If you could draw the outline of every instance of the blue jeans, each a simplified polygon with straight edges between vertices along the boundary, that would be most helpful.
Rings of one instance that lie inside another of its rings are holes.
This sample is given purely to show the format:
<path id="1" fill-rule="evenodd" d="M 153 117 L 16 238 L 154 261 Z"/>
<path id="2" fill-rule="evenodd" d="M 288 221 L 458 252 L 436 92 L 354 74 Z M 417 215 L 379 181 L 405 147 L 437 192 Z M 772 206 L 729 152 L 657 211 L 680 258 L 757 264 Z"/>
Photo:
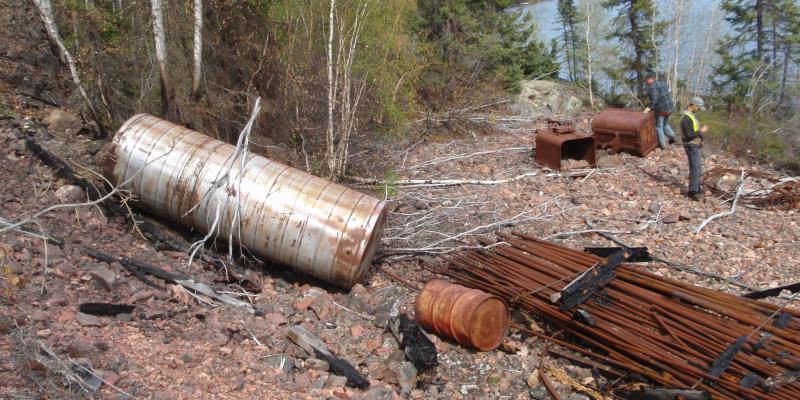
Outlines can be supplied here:
<path id="1" fill-rule="evenodd" d="M 665 135 L 674 141 L 677 139 L 671 127 L 667 122 L 669 116 L 657 115 L 656 118 L 656 130 L 659 147 L 664 148 L 666 147 L 666 142 Z"/>
<path id="2" fill-rule="evenodd" d="M 688 193 L 691 194 L 700 192 L 700 183 L 702 171 L 702 162 L 701 160 L 702 146 L 695 144 L 683 144 L 688 158 L 689 166 L 689 182 Z"/>

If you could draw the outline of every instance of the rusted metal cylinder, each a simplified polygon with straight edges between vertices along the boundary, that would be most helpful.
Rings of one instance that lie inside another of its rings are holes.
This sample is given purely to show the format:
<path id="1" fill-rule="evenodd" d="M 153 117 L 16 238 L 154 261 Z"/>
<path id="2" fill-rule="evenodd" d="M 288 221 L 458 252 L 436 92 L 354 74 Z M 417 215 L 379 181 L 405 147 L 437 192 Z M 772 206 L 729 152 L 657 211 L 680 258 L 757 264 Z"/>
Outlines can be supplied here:
<path id="1" fill-rule="evenodd" d="M 484 351 L 489 351 L 498 347 L 506 336 L 509 326 L 509 312 L 506 303 L 500 298 L 477 289 L 473 289 L 439 280 L 432 280 L 423 287 L 416 300 L 415 309 L 418 321 L 427 329 L 440 335 L 454 339 L 457 343 Z"/>
<path id="2" fill-rule="evenodd" d="M 348 289 L 363 279 L 376 249 L 386 218 L 385 203 L 373 197 L 260 156 L 249 154 L 245 160 L 235 154 L 235 146 L 150 115 L 138 114 L 127 120 L 107 147 L 103 164 L 104 174 L 114 185 L 125 183 L 124 188 L 137 195 L 138 205 L 155 214 L 207 233 L 213 229 L 217 237 L 228 239 L 269 260 Z"/>

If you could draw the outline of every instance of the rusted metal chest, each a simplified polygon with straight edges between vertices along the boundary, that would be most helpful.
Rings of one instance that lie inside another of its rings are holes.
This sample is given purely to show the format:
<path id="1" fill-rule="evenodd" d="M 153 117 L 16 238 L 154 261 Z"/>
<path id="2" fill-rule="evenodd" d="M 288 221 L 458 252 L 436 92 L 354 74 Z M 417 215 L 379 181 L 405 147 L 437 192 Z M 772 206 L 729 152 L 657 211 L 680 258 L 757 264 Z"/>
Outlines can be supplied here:
<path id="1" fill-rule="evenodd" d="M 653 111 L 647 114 L 637 111 L 611 108 L 598 113 L 593 119 L 591 124 L 595 139 L 598 148 L 615 152 L 623 151 L 634 155 L 645 156 L 657 147 L 657 140 L 655 130 L 655 120 Z"/>
<path id="2" fill-rule="evenodd" d="M 240 244 L 259 256 L 348 289 L 364 278 L 378 244 L 386 218 L 386 203 L 376 198 L 260 156 L 247 153 L 246 160 L 236 154 L 234 146 L 150 115 L 140 114 L 129 119 L 119 130 L 106 150 L 103 174 L 114 184 L 120 184 L 137 196 L 137 205 L 165 218 Z"/>
<path id="3" fill-rule="evenodd" d="M 585 160 L 591 168 L 596 166 L 596 154 L 594 138 L 587 136 L 582 136 L 575 133 L 574 125 L 566 123 L 560 121 L 548 120 L 548 129 L 536 129 L 535 146 L 535 157 L 537 162 L 557 170 L 562 170 L 562 160 L 568 159 L 581 160 Z"/>

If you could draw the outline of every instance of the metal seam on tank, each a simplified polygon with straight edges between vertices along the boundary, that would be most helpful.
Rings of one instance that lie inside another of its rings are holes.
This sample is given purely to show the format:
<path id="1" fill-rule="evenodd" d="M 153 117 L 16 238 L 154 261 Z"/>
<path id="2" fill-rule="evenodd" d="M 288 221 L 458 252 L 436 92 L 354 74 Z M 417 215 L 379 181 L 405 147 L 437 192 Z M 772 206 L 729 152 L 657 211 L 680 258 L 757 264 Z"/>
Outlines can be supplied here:
<path id="1" fill-rule="evenodd" d="M 122 171 L 124 180 L 127 180 L 128 176 L 128 171 L 130 168 L 130 162 L 134 155 L 139 152 L 137 149 L 139 143 L 149 132 L 153 127 L 160 123 L 170 123 L 167 121 L 158 119 L 148 115 L 148 121 L 144 121 L 131 127 L 130 130 L 123 134 L 125 142 L 129 142 L 131 145 L 131 150 L 129 151 L 124 170 Z M 145 127 L 146 122 L 153 122 L 146 126 Z"/>
<path id="2" fill-rule="evenodd" d="M 191 162 L 197 153 L 204 145 L 210 141 L 217 140 L 205 135 L 202 135 L 203 139 L 199 142 L 193 145 L 193 149 L 188 154 L 187 160 L 177 175 L 176 185 L 179 185 L 182 179 L 189 185 L 190 178 L 186 176 L 189 172 Z M 188 187 L 185 187 L 183 193 L 176 189 L 171 194 L 167 199 L 170 206 L 169 213 L 179 221 L 183 220 L 183 215 L 184 211 L 182 208 L 183 198 L 187 195 Z M 177 195 L 179 199 L 175 199 Z"/>
<path id="3" fill-rule="evenodd" d="M 284 209 L 286 216 L 285 218 L 281 218 L 281 213 L 277 208 L 273 214 L 277 223 L 273 232 L 270 232 L 269 240 L 265 242 L 266 244 L 265 251 L 269 251 L 271 249 L 275 250 L 275 257 L 278 262 L 282 262 L 281 248 L 278 241 L 278 235 L 280 238 L 281 243 L 284 235 L 284 222 L 287 226 L 295 204 L 286 202 L 284 204 L 285 208 Z M 301 178 L 305 176 L 298 176 L 299 170 L 295 170 L 296 172 L 288 177 L 288 181 L 282 186 L 278 188 L 283 190 L 281 194 L 285 191 L 287 196 L 299 191 L 308 181 L 307 180 L 298 185 L 298 178 Z M 293 200 L 296 202 L 296 196 Z"/>
<path id="4" fill-rule="evenodd" d="M 200 145 L 208 142 L 211 138 L 201 134 L 193 134 L 193 131 L 186 129 L 188 132 L 184 133 L 182 138 L 189 138 L 182 141 L 185 143 L 183 155 L 178 159 L 182 161 L 176 169 L 174 173 L 170 174 L 170 178 L 165 184 L 165 188 L 166 192 L 164 198 L 166 213 L 180 222 L 179 210 L 180 196 L 185 194 L 186 186 L 189 180 L 187 176 L 187 171 Z"/>
<path id="5" fill-rule="evenodd" d="M 236 200 L 230 208 L 230 226 L 233 227 L 233 223 L 238 219 L 238 229 L 234 229 L 233 232 L 228 232 L 229 236 L 234 239 L 236 243 L 242 246 L 241 239 L 241 228 L 243 216 L 242 211 L 246 206 L 246 200 L 241 198 L 241 183 L 244 183 L 246 175 L 249 171 L 248 164 L 258 156 L 248 152 L 244 155 L 246 157 L 243 168 L 241 162 L 236 164 L 237 170 L 235 182 L 239 183 L 239 186 L 235 193 Z M 259 169 L 258 174 L 261 174 L 261 169 Z M 226 209 L 226 216 L 228 213 Z"/>
<path id="6" fill-rule="evenodd" d="M 150 159 L 156 146 L 161 139 L 171 130 L 178 126 L 173 124 L 161 133 L 149 148 L 147 155 L 144 159 L 144 163 L 141 168 L 142 168 L 142 172 L 135 178 L 131 182 L 132 186 L 137 193 L 139 193 L 142 198 L 144 198 L 144 193 L 141 192 L 142 186 L 142 182 L 147 170 L 150 166 Z M 159 177 L 162 169 L 163 171 L 163 165 L 160 171 L 159 169 Z M 138 180 L 138 189 L 136 186 Z"/>
<path id="7" fill-rule="evenodd" d="M 253 245 L 257 251 L 262 242 L 257 240 L 257 237 L 259 233 L 259 228 L 261 224 L 264 217 L 264 210 L 268 205 L 268 199 L 272 191 L 272 189 L 283 174 L 285 172 L 291 168 L 291 167 L 283 165 L 284 167 L 281 171 L 276 174 L 272 182 L 267 190 L 267 196 L 260 202 L 261 206 L 258 212 L 258 216 L 256 219 L 255 230 L 254 228 L 253 237 L 254 240 Z M 268 257 L 274 260 L 273 257 L 269 256 Z M 266 249 L 266 243 L 265 245 L 264 249 Z M 266 256 L 266 250 L 265 253 Z"/>
<path id="8" fill-rule="evenodd" d="M 352 281 L 356 275 L 356 271 L 360 270 L 361 259 L 358 255 L 358 249 L 363 242 L 365 248 L 366 246 L 364 239 L 370 237 L 367 234 L 366 229 L 368 225 L 373 214 L 372 213 L 377 205 L 372 207 L 372 209 L 365 219 L 363 224 L 358 226 L 358 228 L 364 231 L 364 235 L 359 239 L 356 240 L 356 248 L 353 249 L 353 256 L 357 262 L 355 263 L 351 263 L 350 267 L 357 269 L 354 271 L 348 271 Z M 359 204 L 366 196 L 368 201 L 370 198 L 365 195 L 355 203 L 357 205 L 353 207 L 353 212 L 347 222 L 346 227 L 348 227 L 350 222 L 352 219 L 356 209 L 359 209 L 363 207 L 358 207 Z M 349 229 L 345 229 L 345 231 L 350 231 Z M 338 253 L 338 246 L 337 248 L 337 255 Z"/>
<path id="9" fill-rule="evenodd" d="M 196 167 L 196 169 L 199 173 L 194 180 L 194 184 L 192 186 L 192 190 L 188 199 L 191 203 L 194 198 L 199 186 L 203 186 L 202 185 L 203 170 L 205 169 L 205 165 L 211 157 L 215 154 L 216 150 L 228 143 L 221 142 L 218 143 L 207 152 L 206 157 L 201 158 L 201 160 Z M 195 204 L 190 204 L 188 209 L 185 211 L 182 210 L 182 215 L 192 209 L 197 210 L 205 197 L 209 194 L 207 193 Z M 194 212 L 193 210 L 191 219 L 194 219 Z"/>
<path id="10" fill-rule="evenodd" d="M 161 122 L 169 122 L 155 118 L 149 118 L 152 116 L 148 116 L 145 118 L 155 120 L 149 126 L 145 127 L 144 123 L 138 124 L 138 123 L 132 126 L 130 131 L 127 131 L 120 135 L 120 146 L 125 142 L 132 142 L 130 151 L 127 154 L 127 158 L 125 163 L 125 167 L 121 170 L 121 176 L 120 183 L 128 180 L 128 170 L 130 166 L 130 161 L 137 151 L 136 149 L 138 144 L 145 135 L 152 127 Z M 134 135 L 136 131 L 138 134 Z"/>
<path id="11" fill-rule="evenodd" d="M 214 225 L 212 221 L 217 221 L 215 238 L 221 235 L 226 238 L 228 232 L 222 231 L 223 227 L 228 228 L 230 221 L 226 221 L 227 213 L 227 206 L 229 203 L 230 195 L 225 188 L 218 184 L 219 180 L 227 175 L 229 180 L 231 174 L 234 170 L 238 156 L 234 156 L 236 149 L 232 149 L 230 153 L 221 164 L 222 168 L 218 170 L 215 178 L 209 182 L 209 190 L 204 194 L 205 202 L 205 220 L 210 232 L 210 227 Z M 215 204 L 213 219 L 209 219 L 211 200 L 215 198 L 215 194 L 220 192 L 221 189 L 223 193 L 224 202 L 217 200 Z M 231 166 L 227 173 L 224 170 L 229 162 Z M 208 160 L 212 158 L 215 153 L 210 153 Z M 197 204 L 203 204 L 202 200 Z M 217 220 L 217 214 L 219 214 L 219 220 Z M 202 207 L 203 206 L 198 206 L 198 210 Z M 221 207 L 225 209 L 220 210 Z"/>
<path id="12" fill-rule="evenodd" d="M 317 258 L 321 245 L 315 249 L 311 264 L 312 266 L 312 270 L 315 271 L 315 276 L 319 277 L 326 280 L 330 282 L 330 277 L 332 273 L 333 265 L 324 266 L 323 271 L 317 272 Z M 341 199 L 349 189 L 346 189 L 341 192 L 334 203 L 326 219 L 322 223 L 329 227 L 331 226 L 327 224 L 337 207 Z M 333 252 L 332 264 L 335 264 L 336 256 Z M 326 269 L 327 273 L 323 273 Z"/>
<path id="13" fill-rule="evenodd" d="M 310 174 L 306 174 L 309 178 L 301 185 L 303 186 L 298 186 L 297 192 L 299 193 L 294 199 L 294 201 L 289 209 L 289 213 L 285 221 L 283 229 L 279 229 L 280 232 L 282 232 L 280 242 L 278 246 L 279 252 L 279 261 L 289 264 L 289 262 L 281 260 L 284 256 L 284 242 L 289 231 L 288 227 L 291 222 L 292 217 L 295 213 L 297 209 L 297 204 L 302 195 L 303 191 L 307 188 L 310 183 L 314 181 L 315 176 Z M 291 259 L 291 254 L 288 258 Z"/>
<path id="14" fill-rule="evenodd" d="M 260 168 L 258 172 L 253 179 L 253 183 L 257 184 L 258 180 L 263 174 L 267 167 L 272 163 L 272 159 L 266 159 L 267 163 Z M 241 199 L 241 203 L 246 205 L 250 199 L 251 193 L 256 190 L 248 190 L 244 198 Z M 247 232 L 243 233 L 245 234 L 240 235 L 239 240 L 239 244 L 246 248 L 248 245 L 244 243 L 243 238 L 247 238 Z M 253 206 L 254 211 L 251 213 L 250 217 L 254 216 L 256 212 L 255 211 L 255 206 Z M 242 217 L 240 216 L 240 222 Z M 255 221 L 252 223 L 255 224 Z"/>
<path id="15" fill-rule="evenodd" d="M 161 166 L 158 172 L 158 176 L 156 180 L 154 193 L 152 194 L 153 198 L 154 206 L 159 209 L 167 206 L 167 204 L 159 204 L 159 190 L 162 178 L 165 174 L 165 169 L 168 156 L 163 159 Z M 189 135 L 179 135 L 171 134 L 167 139 L 173 140 L 173 144 L 171 152 L 176 148 L 178 143 L 183 141 L 183 138 Z M 151 151 L 154 151 L 162 140 L 172 128 L 171 128 L 155 142 Z M 168 176 L 173 176 L 171 171 L 166 174 Z M 178 125 L 177 125 L 175 126 L 181 129 L 187 129 Z M 140 186 L 142 183 L 140 180 Z"/>
<path id="16" fill-rule="evenodd" d="M 297 264 L 297 260 L 299 256 L 300 251 L 302 247 L 303 239 L 305 239 L 305 230 L 312 215 L 309 212 L 299 232 L 299 239 L 296 251 L 294 253 L 293 257 L 290 258 L 291 263 Z M 317 205 L 319 201 L 323 196 L 327 190 L 328 187 L 334 183 L 326 180 L 326 184 L 320 191 L 316 198 L 314 200 L 312 207 L 313 209 L 317 209 Z M 314 266 L 312 265 L 312 270 L 314 270 Z"/>
<path id="17" fill-rule="evenodd" d="M 379 200 L 370 213 L 368 218 L 365 220 L 364 231 L 364 237 L 360 242 L 363 246 L 360 245 L 358 250 L 355 253 L 358 257 L 356 265 L 355 264 L 356 270 L 353 276 L 353 280 L 358 277 L 363 263 L 365 262 L 365 254 L 372 239 L 376 232 L 374 231 L 377 226 L 382 214 L 382 210 L 386 206 Z M 381 210 L 376 216 L 375 212 L 376 210 Z M 371 227 L 370 230 L 370 223 L 373 219 L 375 217 Z M 356 283 L 354 282 L 350 282 L 351 285 Z M 376 234 L 382 233 L 380 232 Z"/>
<path id="18" fill-rule="evenodd" d="M 372 225 L 372 229 L 368 229 L 372 220 L 375 215 L 375 210 L 382 206 L 382 204 L 379 200 L 376 205 L 372 209 L 365 220 L 363 227 L 364 234 L 358 242 L 358 247 L 354 250 L 354 254 L 356 257 L 355 262 L 352 266 L 356 269 L 351 273 L 350 284 L 351 285 L 355 284 L 355 280 L 359 277 L 364 261 L 364 257 L 370 242 L 374 234 L 374 229 L 380 216 L 380 212 L 375 219 L 376 223 Z"/>
<path id="19" fill-rule="evenodd" d="M 343 229 L 337 233 L 337 238 L 336 245 L 334 251 L 334 267 L 336 264 L 336 260 L 339 259 L 339 246 L 341 246 L 342 239 L 346 233 L 346 229 L 357 207 L 357 206 L 366 195 L 359 192 L 361 196 L 355 201 L 350 209 L 350 213 L 345 221 Z M 335 268 L 330 268 L 330 274 L 329 281 L 332 281 L 333 276 Z"/>
<path id="20" fill-rule="evenodd" d="M 254 248 L 253 251 L 257 251 L 258 245 L 257 237 L 258 233 L 257 229 L 260 222 L 260 217 L 266 202 L 262 201 L 258 201 L 256 208 L 254 208 L 253 216 L 254 218 L 252 233 L 248 236 L 252 238 L 249 244 Z M 262 167 L 262 171 L 260 171 L 259 176 L 273 164 L 274 162 L 273 160 L 269 160 L 269 162 Z M 280 173 L 277 174 L 279 177 Z"/>

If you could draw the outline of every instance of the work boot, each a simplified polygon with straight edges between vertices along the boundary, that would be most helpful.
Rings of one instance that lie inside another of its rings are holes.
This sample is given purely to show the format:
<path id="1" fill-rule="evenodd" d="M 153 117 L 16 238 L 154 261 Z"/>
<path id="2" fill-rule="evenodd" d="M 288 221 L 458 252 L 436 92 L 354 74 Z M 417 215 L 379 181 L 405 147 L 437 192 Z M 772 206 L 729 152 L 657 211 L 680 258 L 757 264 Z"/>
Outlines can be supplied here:
<path id="1" fill-rule="evenodd" d="M 675 144 L 676 143 L 676 139 L 674 137 L 670 137 L 668 138 L 668 142 L 671 146 L 671 144 Z"/>
<path id="2" fill-rule="evenodd" d="M 694 200 L 699 202 L 704 200 L 704 194 L 701 192 L 688 192 L 687 195 L 690 199 Z"/>

